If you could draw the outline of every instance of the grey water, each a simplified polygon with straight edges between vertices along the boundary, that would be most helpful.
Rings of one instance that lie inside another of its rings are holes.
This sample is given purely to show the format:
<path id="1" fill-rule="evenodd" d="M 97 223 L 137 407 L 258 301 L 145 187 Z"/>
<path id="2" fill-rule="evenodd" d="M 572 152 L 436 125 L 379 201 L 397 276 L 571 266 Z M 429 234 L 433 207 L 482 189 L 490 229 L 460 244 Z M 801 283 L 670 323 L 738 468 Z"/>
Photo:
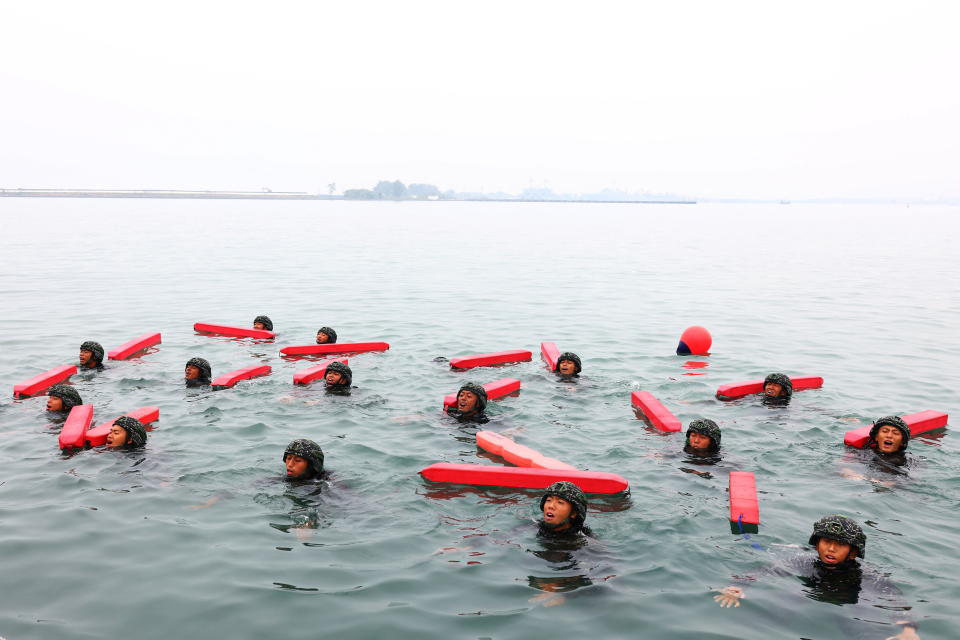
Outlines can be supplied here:
<path id="1" fill-rule="evenodd" d="M 842 512 L 862 523 L 868 537 L 865 562 L 900 587 L 924 638 L 956 638 L 960 468 L 954 430 L 910 441 L 907 475 L 885 473 L 842 445 L 843 433 L 886 414 L 960 410 L 957 319 L 960 312 L 959 209 L 939 206 L 316 202 L 4 199 L 0 204 L 2 231 L 0 367 L 0 549 L 0 636 L 7 638 L 219 637 L 354 638 L 524 638 L 548 635 L 679 638 L 885 638 L 898 632 L 894 613 L 868 602 L 839 606 L 812 599 L 797 579 L 758 578 L 738 609 L 720 609 L 712 591 L 770 564 L 785 545 L 805 545 L 815 519 Z M 580 550 L 558 553 L 536 537 L 538 491 L 428 483 L 417 472 L 434 461 L 505 464 L 477 450 L 472 429 L 442 415 L 441 399 L 465 381 L 488 382 L 503 376 L 522 380 L 520 394 L 491 404 L 489 428 L 582 469 L 620 473 L 631 483 L 629 496 L 592 496 L 587 520 L 597 537 Z M 95 448 L 66 456 L 57 450 L 58 422 L 44 411 L 45 396 L 13 400 L 12 386 L 54 366 L 75 362 L 81 341 L 99 340 L 108 350 L 151 330 L 163 332 L 159 349 L 70 379 L 101 422 L 142 405 L 162 409 L 144 452 L 122 453 Z M 336 328 L 341 342 L 387 341 L 389 351 L 349 356 L 356 388 L 349 397 L 325 395 L 321 385 L 294 387 L 291 375 L 314 361 L 279 357 L 280 346 L 310 343 L 323 324 Z M 660 434 L 635 417 L 629 399 L 634 390 L 649 390 L 683 421 L 711 417 L 723 428 L 722 462 L 700 467 L 681 453 L 683 434 Z M 753 398 L 720 403 L 715 387 L 777 371 L 824 376 L 823 389 L 797 392 L 788 407 L 766 407 Z M 762 525 L 749 540 L 731 532 L 727 517 L 727 474 L 734 469 L 756 473 Z M 292 486 L 281 479 L 283 447 L 301 436 L 321 443 L 330 475 L 320 486 Z M 183 388 L 183 365 L 193 355 L 209 359 L 215 375 L 253 364 L 270 364 L 273 374 L 218 392 Z M 272 317 L 279 338 L 269 343 L 196 334 L 194 321 L 249 326 L 260 313 Z M 576 385 L 555 380 L 535 355 L 542 340 L 581 355 L 585 370 Z M 449 357 L 509 349 L 534 350 L 532 362 L 460 372 L 449 369 Z M 710 356 L 675 356 L 679 334 L 694 323 L 708 327 L 714 340 Z"/>

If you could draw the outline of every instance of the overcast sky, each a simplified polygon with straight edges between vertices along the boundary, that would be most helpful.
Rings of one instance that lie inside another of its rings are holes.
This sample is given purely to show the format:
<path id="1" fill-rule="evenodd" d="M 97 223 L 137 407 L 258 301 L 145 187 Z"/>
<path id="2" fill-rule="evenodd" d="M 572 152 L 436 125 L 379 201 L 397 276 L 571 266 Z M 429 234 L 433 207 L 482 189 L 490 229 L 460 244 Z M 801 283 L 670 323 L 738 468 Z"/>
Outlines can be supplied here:
<path id="1" fill-rule="evenodd" d="M 25 2 L 4 4 L 0 37 L 0 187 L 240 189 L 324 192 L 331 181 L 340 189 L 370 186 L 380 179 L 433 183 L 445 189 L 518 192 L 529 185 L 573 193 L 612 188 L 691 195 L 791 198 L 827 196 L 903 196 L 927 198 L 960 197 L 960 6 L 955 2 L 603 2 L 222 2 Z"/>

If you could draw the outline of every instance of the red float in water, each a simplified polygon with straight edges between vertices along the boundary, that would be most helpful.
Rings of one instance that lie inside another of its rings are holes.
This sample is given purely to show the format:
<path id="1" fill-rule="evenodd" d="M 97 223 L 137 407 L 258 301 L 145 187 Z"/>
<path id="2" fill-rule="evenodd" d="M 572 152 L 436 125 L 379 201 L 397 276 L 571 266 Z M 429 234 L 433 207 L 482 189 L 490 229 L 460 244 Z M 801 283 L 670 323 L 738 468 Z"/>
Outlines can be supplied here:
<path id="1" fill-rule="evenodd" d="M 305 385 L 310 383 L 325 376 L 326 370 L 329 365 L 334 362 L 340 362 L 347 365 L 349 362 L 347 358 L 338 358 L 325 360 L 314 366 L 294 373 L 293 378 L 294 384 L 298 384 Z"/>
<path id="2" fill-rule="evenodd" d="M 729 474 L 729 505 L 730 513 L 729 518 L 732 523 L 741 522 L 745 524 L 760 525 L 759 510 L 759 505 L 755 483 L 755 478 L 753 472 L 744 472 L 736 471 Z"/>
<path id="3" fill-rule="evenodd" d="M 665 432 L 677 432 L 682 430 L 682 423 L 650 393 L 645 391 L 636 391 L 631 394 L 631 401 L 634 407 L 641 411 L 654 427 Z"/>
<path id="4" fill-rule="evenodd" d="M 108 358 L 112 360 L 124 360 L 141 351 L 157 344 L 161 343 L 161 332 L 145 334 L 126 343 L 108 353 Z"/>
<path id="5" fill-rule="evenodd" d="M 477 445 L 488 452 L 501 457 L 516 466 L 535 468 L 576 470 L 576 468 L 553 458 L 546 457 L 539 452 L 523 445 L 519 444 L 507 437 L 491 431 L 479 431 L 476 435 Z"/>
<path id="6" fill-rule="evenodd" d="M 116 417 L 108 421 L 100 424 L 86 432 L 84 439 L 87 445 L 92 446 L 98 446 L 106 444 L 107 436 L 117 418 Z M 138 420 L 145 426 L 158 420 L 160 413 L 159 407 L 153 406 L 148 406 L 139 408 L 124 415 Z"/>
<path id="7" fill-rule="evenodd" d="M 74 406 L 70 411 L 58 437 L 58 443 L 61 450 L 71 449 L 75 447 L 83 447 L 85 434 L 92 420 L 94 411 L 93 405 L 85 404 Z"/>
<path id="8" fill-rule="evenodd" d="M 560 353 L 558 348 L 554 342 L 542 342 L 540 346 L 541 350 L 541 357 L 551 371 L 556 371 L 557 364 Z"/>
<path id="9" fill-rule="evenodd" d="M 520 380 L 511 378 L 504 378 L 482 385 L 487 394 L 488 401 L 494 400 L 518 391 L 520 390 L 521 384 Z M 456 405 L 458 391 L 445 396 L 443 401 L 444 409 L 447 409 Z"/>
<path id="10" fill-rule="evenodd" d="M 691 326 L 684 330 L 681 336 L 676 352 L 679 355 L 709 355 L 709 350 L 712 345 L 712 336 L 706 328 L 699 326 Z"/>
<path id="11" fill-rule="evenodd" d="M 938 429 L 946 427 L 948 418 L 948 414 L 939 411 L 928 410 L 900 417 L 908 424 L 911 437 L 919 435 Z M 844 439 L 844 444 L 859 448 L 864 448 L 868 440 L 873 424 L 846 432 Z"/>
<path id="12" fill-rule="evenodd" d="M 555 469 L 491 466 L 474 464 L 436 463 L 421 470 L 420 474 L 429 481 L 475 485 L 545 489 L 555 482 L 566 481 L 574 483 L 586 493 L 607 494 L 622 493 L 630 488 L 624 477 L 611 473 Z"/>
<path id="13" fill-rule="evenodd" d="M 723 400 L 729 400 L 763 392 L 764 380 L 753 380 L 749 381 L 721 385 L 716 392 L 716 398 Z M 823 384 L 823 378 L 816 376 L 798 376 L 794 377 L 790 377 L 794 391 L 815 388 L 821 388 Z"/>
<path id="14" fill-rule="evenodd" d="M 244 368 L 220 376 L 211 382 L 211 385 L 214 390 L 219 390 L 231 387 L 240 381 L 270 374 L 272 368 L 268 365 L 256 365 Z"/>
<path id="15" fill-rule="evenodd" d="M 194 331 L 234 337 L 246 337 L 264 339 L 275 339 L 276 333 L 270 331 L 239 327 L 202 323 L 196 323 L 194 326 Z"/>
<path id="16" fill-rule="evenodd" d="M 481 366 L 485 366 L 515 362 L 528 361 L 532 359 L 532 352 L 524 350 L 512 350 L 507 351 L 492 353 L 471 355 L 451 358 L 450 363 L 451 368 L 462 369 L 466 369 Z"/>
<path id="17" fill-rule="evenodd" d="M 286 355 L 312 355 L 346 353 L 356 353 L 376 351 L 384 351 L 390 348 L 389 344 L 385 342 L 364 342 L 362 343 L 345 343 L 323 344 L 288 346 L 280 349 L 280 353 Z"/>
<path id="18" fill-rule="evenodd" d="M 67 379 L 78 372 L 76 365 L 62 365 L 38 375 L 30 379 L 23 383 L 14 385 L 13 392 L 15 398 L 25 398 L 39 393 L 54 385 Z"/>

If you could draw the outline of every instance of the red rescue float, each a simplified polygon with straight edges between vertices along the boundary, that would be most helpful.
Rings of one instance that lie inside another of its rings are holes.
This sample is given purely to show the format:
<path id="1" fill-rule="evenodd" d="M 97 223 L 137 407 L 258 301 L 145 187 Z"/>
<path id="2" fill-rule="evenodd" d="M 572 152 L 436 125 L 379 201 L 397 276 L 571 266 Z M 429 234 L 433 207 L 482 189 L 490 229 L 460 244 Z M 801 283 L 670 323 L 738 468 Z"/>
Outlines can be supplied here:
<path id="1" fill-rule="evenodd" d="M 677 432 L 682 430 L 682 423 L 650 393 L 645 391 L 636 391 L 631 394 L 631 401 L 634 407 L 643 413 L 653 426 L 662 431 L 667 432 Z"/>
<path id="2" fill-rule="evenodd" d="M 211 382 L 211 385 L 214 390 L 219 390 L 231 387 L 240 381 L 270 374 L 272 368 L 268 365 L 256 365 L 244 368 L 220 376 Z"/>
<path id="3" fill-rule="evenodd" d="M 932 431 L 943 428 L 947 425 L 948 414 L 931 410 L 927 410 L 918 413 L 902 416 L 902 418 L 909 428 L 911 437 L 923 434 Z M 844 444 L 859 448 L 865 448 L 873 425 L 868 425 L 845 433 Z"/>
<path id="4" fill-rule="evenodd" d="M 100 424 L 86 432 L 84 440 L 88 446 L 99 446 L 105 444 L 110 430 L 117 418 L 114 418 L 106 422 Z M 139 408 L 124 415 L 138 420 L 145 426 L 158 420 L 160 413 L 159 407 L 153 406 L 148 406 Z"/>
<path id="5" fill-rule="evenodd" d="M 763 385 L 764 381 L 762 379 L 721 385 L 716 392 L 716 398 L 723 400 L 729 400 L 744 397 L 748 395 L 758 394 L 763 392 Z M 806 389 L 821 388 L 824 382 L 822 377 L 814 376 L 791 376 L 790 379 L 793 385 L 794 391 Z"/>
<path id="6" fill-rule="evenodd" d="M 200 332 L 235 337 L 244 337 L 264 339 L 273 339 L 277 336 L 275 332 L 249 328 L 237 327 L 204 323 L 195 323 L 194 330 Z"/>
<path id="7" fill-rule="evenodd" d="M 542 342 L 540 346 L 541 352 L 541 357 L 551 371 L 555 371 L 560 353 L 558 348 L 554 342 Z"/>
<path id="8" fill-rule="evenodd" d="M 387 342 L 365 342 L 361 343 L 340 343 L 287 346 L 280 349 L 280 353 L 286 355 L 312 355 L 346 353 L 357 353 L 389 350 L 390 346 Z"/>
<path id="9" fill-rule="evenodd" d="M 350 361 L 346 358 L 340 358 L 338 359 L 331 359 L 325 360 L 314 366 L 294 373 L 293 378 L 294 384 L 298 384 L 305 385 L 310 383 L 325 376 L 326 370 L 329 365 L 334 362 L 340 362 L 347 365 Z"/>
<path id="10" fill-rule="evenodd" d="M 62 365 L 38 375 L 30 379 L 23 383 L 14 385 L 13 392 L 15 398 L 25 398 L 36 394 L 54 385 L 67 379 L 78 372 L 76 365 Z"/>
<path id="11" fill-rule="evenodd" d="M 124 360 L 129 358 L 135 354 L 157 344 L 161 344 L 161 332 L 145 334 L 126 343 L 108 353 L 108 358 L 112 360 Z"/>
<path id="12" fill-rule="evenodd" d="M 735 532 L 739 532 L 741 525 L 752 525 L 751 527 L 743 526 L 743 530 L 756 533 L 760 524 L 759 509 L 754 473 L 736 471 L 729 474 L 729 517 L 731 524 L 731 529 Z"/>
<path id="13" fill-rule="evenodd" d="M 532 352 L 524 350 L 512 350 L 507 351 L 492 353 L 471 355 L 451 358 L 450 363 L 451 368 L 460 369 L 467 369 L 480 366 L 487 366 L 507 363 L 527 361 L 532 360 Z"/>
<path id="14" fill-rule="evenodd" d="M 501 457 L 513 464 L 518 466 L 534 468 L 576 470 L 576 468 L 553 458 L 548 458 L 537 451 L 520 444 L 505 436 L 491 431 L 479 431 L 476 435 L 477 445 L 488 452 Z"/>
<path id="15" fill-rule="evenodd" d="M 488 401 L 494 400 L 505 396 L 520 390 L 521 384 L 520 380 L 511 378 L 503 378 L 492 382 L 482 385 L 484 389 L 487 393 Z M 455 406 L 457 402 L 457 392 L 445 395 L 443 403 L 445 409 Z"/>
<path id="16" fill-rule="evenodd" d="M 60 432 L 58 439 L 59 449 L 64 450 L 71 449 L 75 447 L 82 448 L 84 444 L 84 436 L 92 420 L 94 411 L 93 405 L 86 404 L 74 406 L 71 410 Z"/>
<path id="17" fill-rule="evenodd" d="M 552 469 L 493 466 L 475 464 L 435 463 L 421 470 L 420 474 L 429 481 L 475 485 L 543 489 L 558 481 L 571 481 L 587 493 L 606 494 L 617 494 L 628 490 L 629 486 L 625 478 L 613 473 Z"/>

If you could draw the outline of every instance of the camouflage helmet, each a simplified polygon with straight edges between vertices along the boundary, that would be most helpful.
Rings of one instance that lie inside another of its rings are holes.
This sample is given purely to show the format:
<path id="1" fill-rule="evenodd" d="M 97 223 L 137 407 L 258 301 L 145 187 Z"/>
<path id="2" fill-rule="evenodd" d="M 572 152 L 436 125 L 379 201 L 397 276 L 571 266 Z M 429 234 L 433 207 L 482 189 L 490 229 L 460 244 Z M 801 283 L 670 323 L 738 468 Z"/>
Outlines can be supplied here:
<path id="1" fill-rule="evenodd" d="M 92 359 L 96 361 L 98 364 L 102 364 L 104 356 L 104 349 L 100 343 L 93 341 L 85 341 L 80 346 L 80 351 L 90 351 L 92 354 Z"/>
<path id="2" fill-rule="evenodd" d="M 62 402 L 62 410 L 69 411 L 75 406 L 83 404 L 81 397 L 77 390 L 73 387 L 65 384 L 56 384 L 49 388 L 48 395 L 59 398 Z"/>
<path id="3" fill-rule="evenodd" d="M 115 420 L 113 424 L 121 427 L 127 431 L 127 441 L 125 446 L 136 448 L 144 446 L 147 439 L 147 433 L 142 423 L 138 420 L 129 416 L 121 416 Z"/>
<path id="4" fill-rule="evenodd" d="M 814 523 L 813 531 L 807 543 L 815 547 L 821 538 L 833 540 L 849 545 L 856 550 L 857 557 L 863 558 L 865 554 L 866 537 L 858 523 L 846 516 L 837 514 L 824 517 Z"/>
<path id="5" fill-rule="evenodd" d="M 793 392 L 793 383 L 787 375 L 780 373 L 772 373 L 765 377 L 763 385 L 765 387 L 769 383 L 773 383 L 781 385 L 782 389 L 780 395 L 776 397 L 784 399 L 791 399 Z"/>
<path id="6" fill-rule="evenodd" d="M 273 331 L 273 324 L 271 320 L 268 316 L 263 315 L 259 315 L 253 320 L 254 324 L 259 322 L 263 324 L 265 330 L 269 331 Z"/>
<path id="7" fill-rule="evenodd" d="M 329 337 L 328 343 L 332 344 L 337 342 L 337 334 L 335 330 L 330 327 L 324 326 L 317 330 L 318 335 L 321 332 L 326 333 Z"/>
<path id="8" fill-rule="evenodd" d="M 201 370 L 200 379 L 209 380 L 212 376 L 212 371 L 210 363 L 205 358 L 195 357 L 187 361 L 185 367 L 190 366 L 194 366 Z"/>
<path id="9" fill-rule="evenodd" d="M 721 431 L 717 423 L 709 419 L 696 419 L 689 424 L 686 434 L 686 445 L 690 445 L 690 433 L 697 433 L 711 438 L 711 450 L 719 450 L 721 441 Z"/>
<path id="10" fill-rule="evenodd" d="M 335 361 L 327 365 L 326 372 L 334 371 L 340 373 L 342 377 L 342 379 L 338 386 L 350 386 L 352 383 L 352 369 L 346 364 L 339 361 Z"/>
<path id="11" fill-rule="evenodd" d="M 579 374 L 582 370 L 582 364 L 578 355 L 572 352 L 564 352 L 559 355 L 557 359 L 557 364 L 554 370 L 555 372 L 559 372 L 559 366 L 561 361 L 566 360 L 572 361 L 575 366 L 575 370 L 574 375 Z"/>
<path id="12" fill-rule="evenodd" d="M 870 431 L 867 447 L 871 447 L 877 445 L 876 437 L 881 426 L 892 426 L 898 429 L 901 433 L 903 438 L 901 450 L 906 449 L 911 435 L 909 427 L 903 419 L 897 416 L 886 416 L 877 420 L 873 425 Z"/>
<path id="13" fill-rule="evenodd" d="M 472 382 L 468 382 L 461 386 L 457 393 L 458 398 L 461 391 L 468 391 L 474 393 L 477 397 L 476 411 L 479 413 L 484 413 L 487 405 L 488 399 L 487 393 L 484 387 Z"/>
<path id="14" fill-rule="evenodd" d="M 317 476 L 323 471 L 324 454 L 320 446 L 314 441 L 307 439 L 297 439 L 288 444 L 281 459 L 285 462 L 288 455 L 294 455 L 299 456 L 305 459 L 309 462 L 312 475 Z"/>
<path id="15" fill-rule="evenodd" d="M 567 481 L 559 481 L 550 485 L 545 491 L 540 500 L 539 506 L 542 512 L 548 496 L 556 496 L 570 502 L 573 507 L 573 512 L 578 515 L 577 521 L 582 524 L 587 515 L 587 508 L 588 504 L 584 492 L 574 483 Z"/>

